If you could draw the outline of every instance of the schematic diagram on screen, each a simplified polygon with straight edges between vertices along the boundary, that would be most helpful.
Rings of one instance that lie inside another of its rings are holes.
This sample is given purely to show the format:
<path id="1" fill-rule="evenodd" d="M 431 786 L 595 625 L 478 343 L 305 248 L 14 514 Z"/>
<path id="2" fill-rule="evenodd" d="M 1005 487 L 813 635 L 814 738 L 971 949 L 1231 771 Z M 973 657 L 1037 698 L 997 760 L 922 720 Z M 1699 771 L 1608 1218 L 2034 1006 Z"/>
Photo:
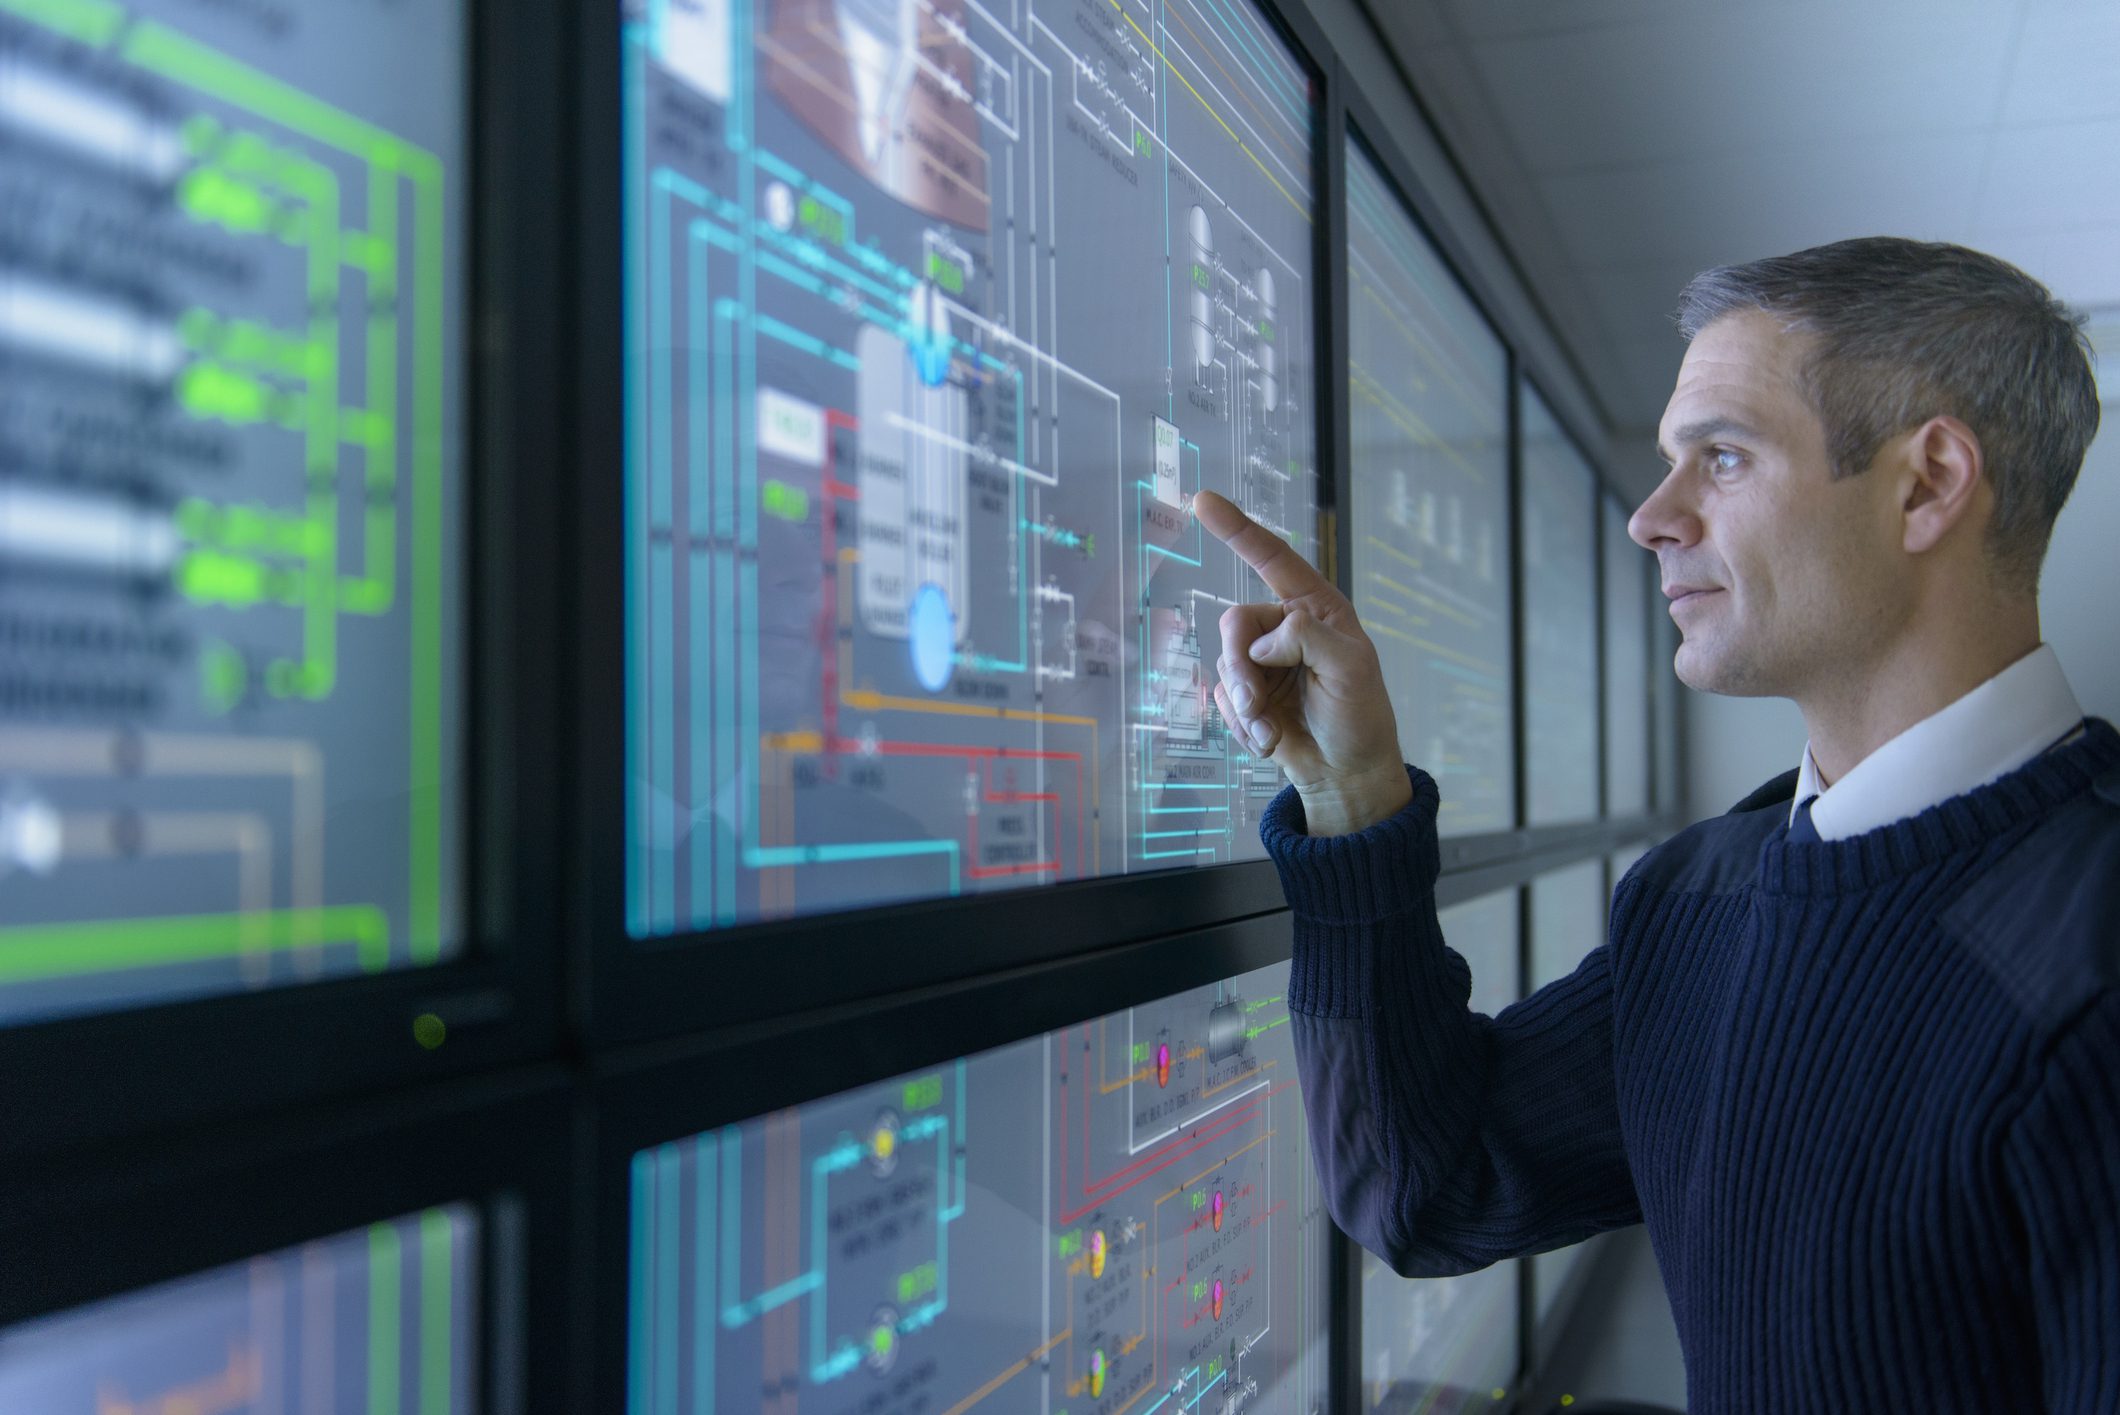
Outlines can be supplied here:
<path id="1" fill-rule="evenodd" d="M 757 5 L 670 1 L 628 12 L 628 761 L 628 921 L 635 936 L 680 933 L 763 917 L 1256 855 L 1257 815 L 1281 782 L 1222 730 L 1209 695 L 1221 611 L 1264 590 L 1190 515 L 1194 495 L 1215 489 L 1308 553 L 1314 527 L 1309 80 L 1281 39 L 1245 3 L 1150 6 L 1101 0 L 761 0 Z"/>

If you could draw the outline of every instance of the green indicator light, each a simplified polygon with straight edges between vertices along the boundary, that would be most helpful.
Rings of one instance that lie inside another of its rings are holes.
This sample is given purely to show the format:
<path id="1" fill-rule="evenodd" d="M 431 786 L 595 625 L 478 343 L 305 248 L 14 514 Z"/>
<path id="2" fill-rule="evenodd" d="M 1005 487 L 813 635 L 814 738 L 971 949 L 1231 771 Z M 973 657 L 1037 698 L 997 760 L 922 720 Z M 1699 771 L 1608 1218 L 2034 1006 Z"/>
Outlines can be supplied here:
<path id="1" fill-rule="evenodd" d="M 914 1111 L 930 1108 L 940 1103 L 942 1096 L 942 1082 L 939 1073 L 906 1082 L 902 1090 L 903 1109 Z"/>
<path id="2" fill-rule="evenodd" d="M 807 519 L 809 510 L 809 497 L 805 491 L 775 479 L 767 479 L 762 488 L 761 508 L 768 515 L 790 522 L 801 523 Z"/>
<path id="3" fill-rule="evenodd" d="M 1212 284 L 1210 272 L 1203 266 L 1194 262 L 1191 266 L 1191 277 L 1194 284 L 1199 288 L 1205 290 L 1210 289 Z"/>
<path id="4" fill-rule="evenodd" d="M 870 1345 L 872 1356 L 879 1362 L 887 1360 L 895 1346 L 895 1335 L 888 1325 L 879 1325 L 871 1332 Z"/>
<path id="5" fill-rule="evenodd" d="M 438 1049 L 446 1039 L 447 1030 L 444 1021 L 436 1014 L 429 1012 L 418 1015 L 413 1022 L 413 1034 L 416 1041 L 422 1048 L 431 1051 Z"/>

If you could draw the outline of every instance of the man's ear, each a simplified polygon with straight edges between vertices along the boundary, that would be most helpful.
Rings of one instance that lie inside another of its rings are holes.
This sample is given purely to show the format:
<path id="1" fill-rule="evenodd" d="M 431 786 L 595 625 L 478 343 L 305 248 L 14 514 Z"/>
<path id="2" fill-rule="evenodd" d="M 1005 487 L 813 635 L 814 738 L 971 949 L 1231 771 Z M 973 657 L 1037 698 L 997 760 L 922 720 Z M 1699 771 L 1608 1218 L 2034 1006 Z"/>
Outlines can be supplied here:
<path id="1" fill-rule="evenodd" d="M 1904 456 L 1901 468 L 1906 490 L 1902 506 L 1904 549 L 1911 554 L 1925 553 L 1939 544 L 1973 511 L 1984 479 L 1984 454 L 1977 436 L 1961 419 L 1939 414 L 1904 436 L 1900 443 Z"/>

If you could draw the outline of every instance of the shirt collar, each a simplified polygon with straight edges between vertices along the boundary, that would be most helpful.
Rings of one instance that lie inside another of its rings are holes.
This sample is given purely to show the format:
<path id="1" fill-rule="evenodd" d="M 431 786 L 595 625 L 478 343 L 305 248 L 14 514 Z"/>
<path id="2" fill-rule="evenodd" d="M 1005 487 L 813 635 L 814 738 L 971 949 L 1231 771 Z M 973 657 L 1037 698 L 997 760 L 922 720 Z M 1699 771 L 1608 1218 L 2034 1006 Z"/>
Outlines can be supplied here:
<path id="1" fill-rule="evenodd" d="M 1949 705 L 1884 743 L 1828 788 L 1823 788 L 1808 742 L 1805 748 L 1790 812 L 1815 795 L 1811 821 L 1823 841 L 1850 838 L 1915 815 L 1951 797 L 1972 791 L 2022 766 L 2082 725 L 2083 711 L 2050 645 L 2044 644 Z"/>

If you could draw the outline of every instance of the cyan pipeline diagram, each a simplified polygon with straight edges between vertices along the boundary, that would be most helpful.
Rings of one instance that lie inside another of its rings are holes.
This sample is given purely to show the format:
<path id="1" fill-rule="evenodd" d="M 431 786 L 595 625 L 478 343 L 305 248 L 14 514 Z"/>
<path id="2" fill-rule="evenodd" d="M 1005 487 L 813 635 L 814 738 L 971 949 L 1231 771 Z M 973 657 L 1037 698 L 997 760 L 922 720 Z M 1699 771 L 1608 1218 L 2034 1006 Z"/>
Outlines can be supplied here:
<path id="1" fill-rule="evenodd" d="M 0 1331 L 0 1409 L 108 1415 L 333 1415 L 337 1412 L 417 1412 L 421 1415 L 469 1415 L 478 1410 L 479 1224 L 475 1210 L 456 1204 L 384 1221 Z"/>
<path id="2" fill-rule="evenodd" d="M 1190 515 L 1202 487 L 1224 493 L 1308 556 L 1315 538 L 1310 78 L 1247 0 L 656 0 L 628 11 L 628 783 L 628 926 L 640 938 L 821 910 L 1255 856 L 1257 818 L 1281 779 L 1231 739 L 1211 704 L 1220 612 L 1267 593 Z"/>
<path id="3" fill-rule="evenodd" d="M 638 1153 L 632 1165 L 629 1409 L 632 1414 L 899 1415 L 1316 1415 L 1325 1408 L 1329 1221 L 1313 1176 L 1284 1000 L 1285 964 L 922 1072 Z"/>
<path id="4" fill-rule="evenodd" d="M 209 7 L 82 0 L 0 0 L 0 632 L 0 1021 L 119 1006 L 437 961 L 456 947 L 454 779 L 457 568 L 451 545 L 460 477 L 450 443 L 458 410 L 454 160 L 461 137 L 461 17 L 454 6 Z"/>

